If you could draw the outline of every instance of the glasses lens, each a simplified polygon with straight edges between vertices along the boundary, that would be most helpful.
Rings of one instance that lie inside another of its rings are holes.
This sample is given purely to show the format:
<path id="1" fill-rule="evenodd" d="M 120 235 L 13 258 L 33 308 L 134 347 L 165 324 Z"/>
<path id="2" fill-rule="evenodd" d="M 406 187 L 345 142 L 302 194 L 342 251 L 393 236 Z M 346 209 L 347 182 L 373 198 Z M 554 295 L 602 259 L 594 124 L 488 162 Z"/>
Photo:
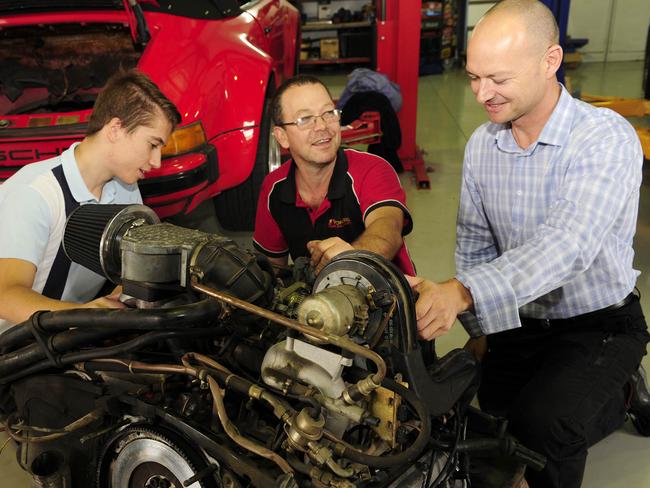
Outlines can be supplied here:
<path id="1" fill-rule="evenodd" d="M 338 109 L 333 109 L 325 112 L 319 116 L 311 115 L 297 118 L 294 122 L 295 125 L 300 128 L 308 128 L 314 125 L 317 118 L 321 118 L 327 124 L 336 122 L 340 120 L 341 115 L 342 111 Z"/>
<path id="2" fill-rule="evenodd" d="M 340 119 L 339 118 L 338 110 L 332 110 L 330 111 L 324 112 L 322 115 L 323 120 L 328 123 L 334 122 Z"/>
<path id="3" fill-rule="evenodd" d="M 314 122 L 316 117 L 312 115 L 308 116 L 306 116 L 297 118 L 295 121 L 296 126 L 301 128 L 306 127 L 312 126 Z"/>

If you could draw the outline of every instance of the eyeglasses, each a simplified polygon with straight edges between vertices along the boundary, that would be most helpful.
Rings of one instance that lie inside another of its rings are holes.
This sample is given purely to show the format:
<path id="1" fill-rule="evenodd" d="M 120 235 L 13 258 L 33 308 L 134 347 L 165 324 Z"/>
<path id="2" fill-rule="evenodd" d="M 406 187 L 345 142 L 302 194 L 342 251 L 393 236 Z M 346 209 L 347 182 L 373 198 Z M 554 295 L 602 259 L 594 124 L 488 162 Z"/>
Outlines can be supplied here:
<path id="1" fill-rule="evenodd" d="M 339 109 L 333 109 L 318 115 L 309 115 L 298 118 L 291 122 L 287 122 L 279 124 L 280 128 L 289 125 L 294 125 L 300 129 L 307 129 L 314 126 L 318 118 L 321 118 L 325 124 L 331 124 L 339 122 L 343 111 Z"/>

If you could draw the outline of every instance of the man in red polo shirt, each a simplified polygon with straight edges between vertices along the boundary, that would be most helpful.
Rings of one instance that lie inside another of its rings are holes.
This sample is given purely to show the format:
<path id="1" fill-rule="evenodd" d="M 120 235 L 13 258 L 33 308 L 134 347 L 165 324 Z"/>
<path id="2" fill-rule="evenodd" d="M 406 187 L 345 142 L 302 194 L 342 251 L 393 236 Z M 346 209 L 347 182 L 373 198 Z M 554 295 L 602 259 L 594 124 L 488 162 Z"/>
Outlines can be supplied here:
<path id="1" fill-rule="evenodd" d="M 274 135 L 281 146 L 290 151 L 292 159 L 268 175 L 263 182 L 258 203 L 253 245 L 277 264 L 287 264 L 289 254 L 292 259 L 309 255 L 317 273 L 336 255 L 346 250 L 361 249 L 372 251 L 394 262 L 405 274 L 414 274 L 415 270 L 402 237 L 411 231 L 412 223 L 405 201 L 405 195 L 395 170 L 383 159 L 374 155 L 340 147 L 341 142 L 340 111 L 336 109 L 330 93 L 321 81 L 312 76 L 298 76 L 286 81 L 278 90 L 272 104 Z"/>

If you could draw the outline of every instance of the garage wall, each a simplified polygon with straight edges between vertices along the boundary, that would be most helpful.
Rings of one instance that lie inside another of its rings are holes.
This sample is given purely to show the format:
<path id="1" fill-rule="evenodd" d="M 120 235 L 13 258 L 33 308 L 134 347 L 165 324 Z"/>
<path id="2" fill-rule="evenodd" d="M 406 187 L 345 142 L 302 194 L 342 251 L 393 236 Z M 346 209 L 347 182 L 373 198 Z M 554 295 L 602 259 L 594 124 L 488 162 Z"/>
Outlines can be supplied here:
<path id="1" fill-rule="evenodd" d="M 568 25 L 568 35 L 574 38 L 589 38 L 589 43 L 579 50 L 585 62 L 642 60 L 644 56 L 648 26 L 650 22 L 650 0 L 571 0 Z M 484 13 L 497 2 L 478 0 L 468 0 L 467 19 L 467 27 L 468 33 Z"/>
<path id="2" fill-rule="evenodd" d="M 575 38 L 589 38 L 589 43 L 579 50 L 583 55 L 583 61 L 617 61 L 640 60 L 644 58 L 648 25 L 650 24 L 650 1 L 646 0 L 572 0 L 569 14 L 568 33 Z"/>

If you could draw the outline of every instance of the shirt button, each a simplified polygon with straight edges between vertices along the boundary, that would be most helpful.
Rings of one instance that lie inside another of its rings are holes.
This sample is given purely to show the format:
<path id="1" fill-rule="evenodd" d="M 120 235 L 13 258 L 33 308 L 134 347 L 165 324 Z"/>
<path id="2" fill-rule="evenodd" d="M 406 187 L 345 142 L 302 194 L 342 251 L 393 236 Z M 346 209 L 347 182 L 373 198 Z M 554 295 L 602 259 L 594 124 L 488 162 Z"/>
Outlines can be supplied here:
<path id="1" fill-rule="evenodd" d="M 519 190 L 515 193 L 519 196 L 521 196 L 523 193 L 523 191 L 521 190 Z"/>

